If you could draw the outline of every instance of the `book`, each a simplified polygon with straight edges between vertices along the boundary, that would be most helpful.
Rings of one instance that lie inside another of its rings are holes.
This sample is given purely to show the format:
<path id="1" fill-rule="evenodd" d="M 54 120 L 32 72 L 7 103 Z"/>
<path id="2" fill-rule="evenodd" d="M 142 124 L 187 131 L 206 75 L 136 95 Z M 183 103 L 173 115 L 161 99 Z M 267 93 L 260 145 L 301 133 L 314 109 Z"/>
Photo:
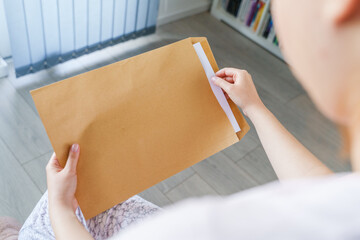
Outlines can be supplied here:
<path id="1" fill-rule="evenodd" d="M 272 26 L 267 38 L 268 41 L 272 43 L 275 36 L 275 30 L 273 26 Z"/>
<path id="2" fill-rule="evenodd" d="M 240 8 L 239 17 L 242 22 L 245 22 L 245 19 L 250 7 L 251 0 L 243 0 L 241 5 Z"/>
<path id="3" fill-rule="evenodd" d="M 250 4 L 250 6 L 246 19 L 246 25 L 249 26 L 251 25 L 252 20 L 254 16 L 255 11 L 256 11 L 258 0 L 252 0 Z"/>
<path id="4" fill-rule="evenodd" d="M 221 5 L 224 10 L 226 10 L 228 5 L 229 0 L 221 0 Z"/>
<path id="5" fill-rule="evenodd" d="M 272 19 L 272 18 L 269 14 L 269 18 L 266 24 L 265 30 L 264 31 L 262 35 L 264 38 L 267 38 L 271 30 L 273 24 Z"/>
<path id="6" fill-rule="evenodd" d="M 279 45 L 277 36 L 275 34 L 274 40 L 273 41 L 274 45 L 278 46 Z"/>
<path id="7" fill-rule="evenodd" d="M 265 3 L 263 1 L 259 1 L 257 9 L 258 9 L 254 19 L 253 29 L 254 33 L 257 29 L 259 25 L 265 6 Z"/>
<path id="8" fill-rule="evenodd" d="M 236 17 L 238 13 L 240 6 L 242 0 L 229 0 L 226 11 L 230 13 L 231 14 Z"/>
<path id="9" fill-rule="evenodd" d="M 254 12 L 253 14 L 253 18 L 252 16 L 251 22 L 249 27 L 252 28 L 253 28 L 258 12 L 261 6 L 261 1 L 257 1 L 256 7 Z"/>
<path id="10" fill-rule="evenodd" d="M 259 32 L 259 36 L 263 36 L 264 33 L 269 22 L 270 16 L 271 16 L 269 11 L 266 11 L 266 13 L 264 13 L 264 19 L 260 26 Z"/>

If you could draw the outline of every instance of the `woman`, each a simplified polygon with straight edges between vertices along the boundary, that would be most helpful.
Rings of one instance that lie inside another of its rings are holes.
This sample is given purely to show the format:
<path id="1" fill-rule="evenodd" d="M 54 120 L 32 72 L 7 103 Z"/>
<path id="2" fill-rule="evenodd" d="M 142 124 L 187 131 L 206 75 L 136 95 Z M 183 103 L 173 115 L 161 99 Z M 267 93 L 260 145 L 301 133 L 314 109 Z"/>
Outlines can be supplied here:
<path id="1" fill-rule="evenodd" d="M 252 121 L 270 161 L 281 181 L 246 191 L 224 198 L 205 198 L 183 202 L 148 218 L 142 222 L 131 226 L 114 235 L 112 239 L 270 239 L 360 239 L 360 177 L 357 172 L 360 168 L 360 0 L 272 0 L 272 10 L 278 35 L 283 48 L 283 53 L 293 72 L 307 91 L 319 109 L 329 118 L 344 129 L 354 173 L 338 175 L 334 174 L 292 136 L 263 104 L 256 91 L 250 75 L 246 71 L 230 68 L 221 69 L 213 79 Z M 73 145 L 65 169 L 60 168 L 54 155 L 47 166 L 48 196 L 51 223 L 57 239 L 92 239 L 91 235 L 83 226 L 74 212 L 77 205 L 74 195 L 76 187 L 76 166 L 79 153 L 79 145 Z M 139 219 L 158 209 L 139 198 L 138 203 L 146 209 L 140 216 L 134 217 Z M 22 230 L 20 238 L 26 239 L 26 230 Z"/>

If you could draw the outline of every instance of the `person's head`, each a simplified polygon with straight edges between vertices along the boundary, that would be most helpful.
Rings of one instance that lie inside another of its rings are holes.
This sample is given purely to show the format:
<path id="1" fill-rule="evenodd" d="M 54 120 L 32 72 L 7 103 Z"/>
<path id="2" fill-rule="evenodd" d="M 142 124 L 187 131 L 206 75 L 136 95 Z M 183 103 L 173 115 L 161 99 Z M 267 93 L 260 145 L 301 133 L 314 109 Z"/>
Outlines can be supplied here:
<path id="1" fill-rule="evenodd" d="M 349 126 L 356 113 L 360 115 L 360 0 L 272 0 L 272 11 L 275 27 L 284 57 L 289 64 L 293 72 L 320 110 L 329 118 L 338 124 Z"/>

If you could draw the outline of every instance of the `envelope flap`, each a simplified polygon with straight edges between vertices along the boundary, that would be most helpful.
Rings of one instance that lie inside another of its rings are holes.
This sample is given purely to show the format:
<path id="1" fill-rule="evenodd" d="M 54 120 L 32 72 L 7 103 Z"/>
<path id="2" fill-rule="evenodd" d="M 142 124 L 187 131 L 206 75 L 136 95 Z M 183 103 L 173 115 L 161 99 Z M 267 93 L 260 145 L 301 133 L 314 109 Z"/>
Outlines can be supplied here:
<path id="1" fill-rule="evenodd" d="M 241 129 L 242 130 L 236 133 L 236 134 L 240 141 L 243 138 L 250 129 L 250 127 L 247 122 L 243 115 L 241 113 L 239 109 L 234 102 L 230 99 L 228 99 L 228 102 L 233 113 Z M 219 69 L 214 56 L 211 49 L 206 37 L 190 37 L 192 44 L 194 44 L 198 42 L 200 42 L 203 49 L 215 73 L 219 70 Z"/>

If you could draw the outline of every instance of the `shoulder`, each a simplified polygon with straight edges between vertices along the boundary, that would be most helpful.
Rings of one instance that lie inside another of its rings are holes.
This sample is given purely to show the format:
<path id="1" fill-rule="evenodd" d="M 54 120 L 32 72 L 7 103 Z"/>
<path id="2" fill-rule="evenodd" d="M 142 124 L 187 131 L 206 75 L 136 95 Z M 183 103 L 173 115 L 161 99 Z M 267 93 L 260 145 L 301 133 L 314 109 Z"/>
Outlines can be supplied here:
<path id="1" fill-rule="evenodd" d="M 143 237 L 150 239 L 237 239 L 241 238 L 260 239 L 266 238 L 279 239 L 346 239 L 345 236 L 359 236 L 360 214 L 360 177 L 356 175 L 338 175 L 330 177 L 304 180 L 297 180 L 279 183 L 277 182 L 245 191 L 223 198 L 218 197 L 190 199 L 170 207 L 163 213 L 125 231 L 118 239 L 139 239 Z"/>

